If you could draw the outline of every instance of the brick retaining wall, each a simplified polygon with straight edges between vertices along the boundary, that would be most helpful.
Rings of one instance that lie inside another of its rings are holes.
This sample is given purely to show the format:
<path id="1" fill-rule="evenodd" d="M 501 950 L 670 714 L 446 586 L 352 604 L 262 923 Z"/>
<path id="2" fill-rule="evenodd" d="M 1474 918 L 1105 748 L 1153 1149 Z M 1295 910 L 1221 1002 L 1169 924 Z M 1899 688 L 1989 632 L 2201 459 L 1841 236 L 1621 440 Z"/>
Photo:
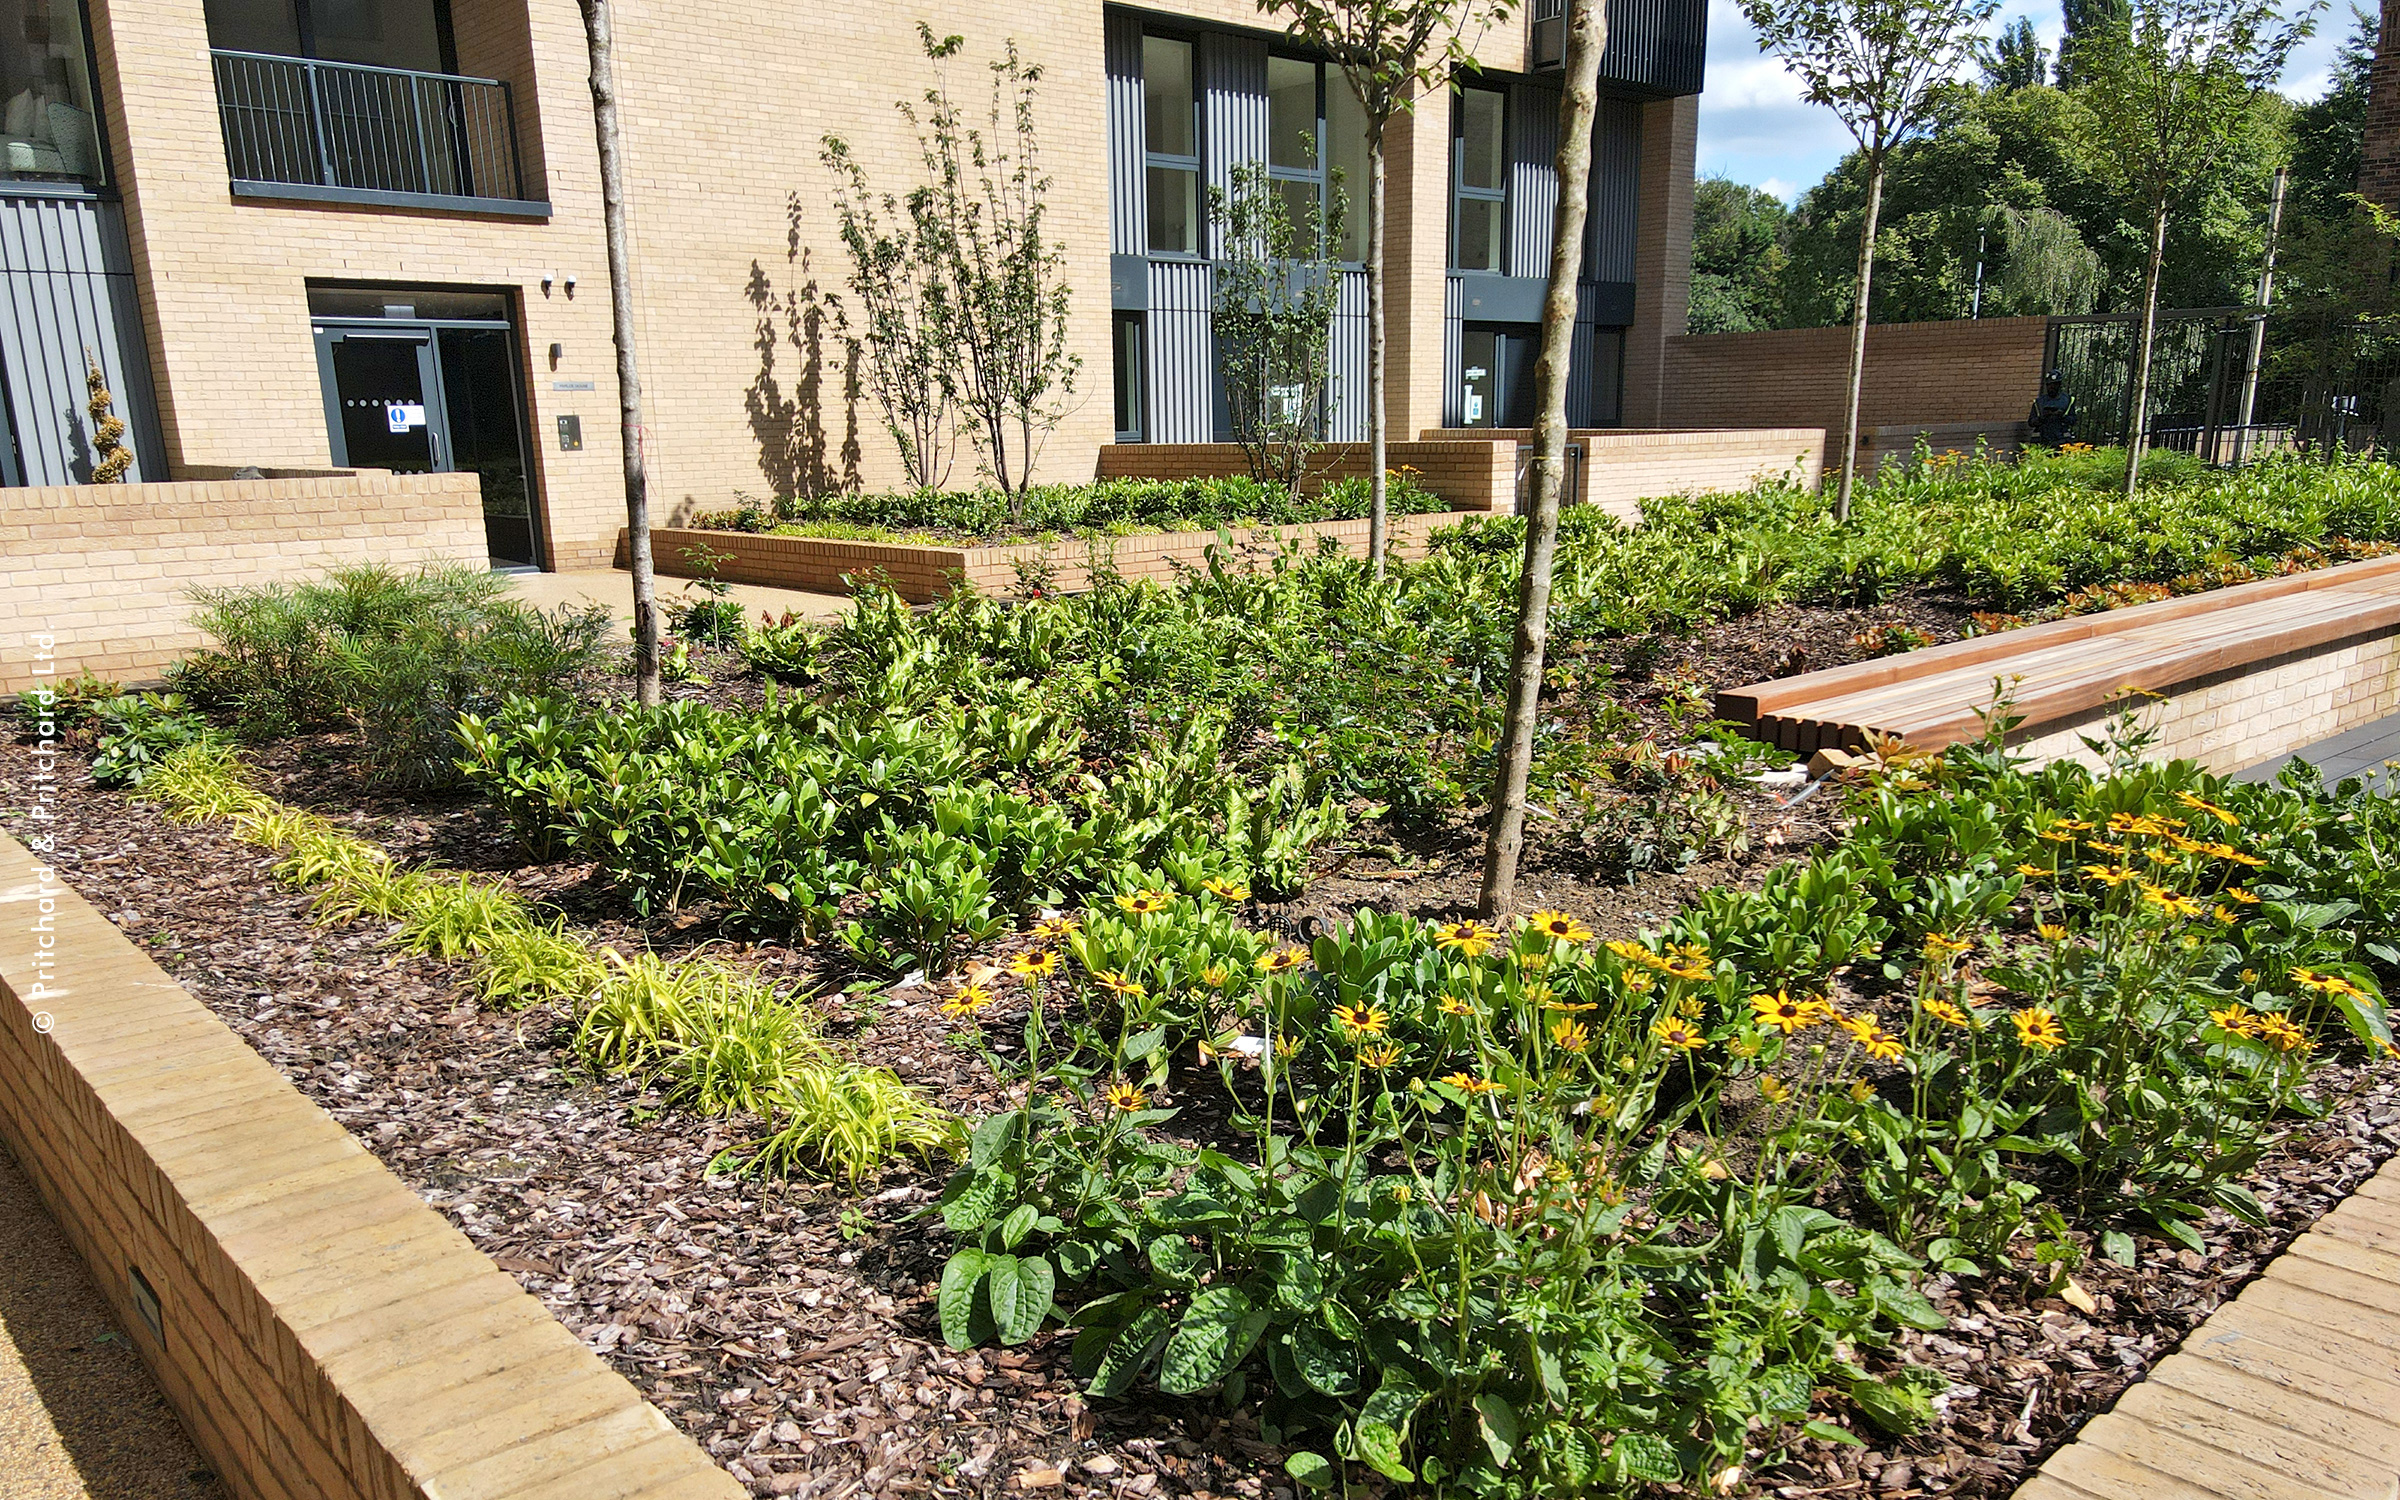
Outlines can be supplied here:
<path id="1" fill-rule="evenodd" d="M 0 693 L 72 678 L 83 669 L 117 680 L 150 680 L 205 640 L 189 623 L 193 587 L 255 584 L 311 576 L 341 564 L 377 562 L 403 566 L 448 562 L 484 567 L 488 560 L 476 475 L 327 471 L 303 476 L 248 480 L 214 479 L 136 485 L 0 488 Z"/>
<path id="2" fill-rule="evenodd" d="M 652 534 L 654 564 L 659 576 L 703 577 L 697 558 L 704 548 L 715 557 L 709 573 L 725 582 L 826 592 L 844 591 L 846 576 L 881 571 L 901 597 L 918 604 L 936 599 L 961 581 L 985 593 L 1007 593 L 1018 586 L 1020 563 L 1049 562 L 1054 588 L 1064 593 L 1088 590 L 1095 556 L 1130 580 L 1171 581 L 1180 567 L 1204 567 L 1210 550 L 1222 545 L 1219 533 L 1194 531 L 1009 546 L 942 546 L 797 537 L 709 530 L 658 528 Z M 1353 556 L 1364 556 L 1369 522 L 1360 519 L 1231 530 L 1235 554 L 1261 559 L 1294 541 L 1311 554 L 1328 539 Z M 1461 512 L 1390 516 L 1390 552 L 1398 558 L 1422 556 L 1432 531 L 1465 519 Z M 615 566 L 628 567 L 628 538 L 620 531 Z"/>
<path id="3" fill-rule="evenodd" d="M 198 1445 L 238 1500 L 555 1500 L 604 1494 L 616 1500 L 740 1500 L 746 1492 L 494 1264 L 12 838 L 0 839 L 0 1070 L 0 1130 Z"/>

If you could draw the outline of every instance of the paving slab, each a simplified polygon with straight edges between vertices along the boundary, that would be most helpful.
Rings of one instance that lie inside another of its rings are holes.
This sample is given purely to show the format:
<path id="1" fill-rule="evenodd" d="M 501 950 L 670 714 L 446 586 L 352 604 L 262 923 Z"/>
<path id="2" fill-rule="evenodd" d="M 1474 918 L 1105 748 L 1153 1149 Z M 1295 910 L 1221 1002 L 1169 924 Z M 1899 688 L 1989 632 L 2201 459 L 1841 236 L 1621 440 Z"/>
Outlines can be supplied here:
<path id="1" fill-rule="evenodd" d="M 2101 1415 L 2094 1418 L 2016 1491 L 2016 1500 L 2400 1500 L 2400 1178 L 2397 1157 L 2290 1246 Z"/>

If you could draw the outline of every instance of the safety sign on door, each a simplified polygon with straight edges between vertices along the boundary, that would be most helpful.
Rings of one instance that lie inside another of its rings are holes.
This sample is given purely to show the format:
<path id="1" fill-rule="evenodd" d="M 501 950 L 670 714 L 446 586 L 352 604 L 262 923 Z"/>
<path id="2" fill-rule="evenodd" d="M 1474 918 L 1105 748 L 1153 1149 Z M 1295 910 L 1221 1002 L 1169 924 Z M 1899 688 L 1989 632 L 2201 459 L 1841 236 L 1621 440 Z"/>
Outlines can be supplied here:
<path id="1" fill-rule="evenodd" d="M 386 408 L 388 431 L 397 434 L 426 426 L 426 407 L 421 403 L 387 403 Z"/>

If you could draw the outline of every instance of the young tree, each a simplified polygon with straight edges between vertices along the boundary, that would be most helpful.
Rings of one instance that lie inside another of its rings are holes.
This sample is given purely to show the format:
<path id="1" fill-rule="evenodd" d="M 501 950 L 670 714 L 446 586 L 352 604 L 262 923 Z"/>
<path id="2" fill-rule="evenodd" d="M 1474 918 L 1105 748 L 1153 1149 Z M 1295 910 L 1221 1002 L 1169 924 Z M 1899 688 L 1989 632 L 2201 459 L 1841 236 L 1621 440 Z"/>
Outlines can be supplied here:
<path id="1" fill-rule="evenodd" d="M 1513 910 L 1546 649 L 1547 622 L 1568 436 L 1566 397 L 1588 204 L 1592 137 L 1597 111 L 1597 73 L 1606 38 L 1606 5 L 1583 0 L 1569 6 L 1556 168 L 1559 189 L 1536 375 L 1537 411 L 1531 471 L 1531 493 L 1505 724 L 1479 903 L 1482 917 L 1495 920 Z"/>
<path id="2" fill-rule="evenodd" d="M 1931 123 L 1935 103 L 1979 48 L 1981 24 L 1996 10 L 1997 0 L 1741 0 L 1763 50 L 1777 54 L 1803 85 L 1806 99 L 1832 109 L 1849 130 L 1865 158 L 1868 188 L 1853 291 L 1851 341 L 1842 460 L 1836 504 L 1836 518 L 1847 520 L 1854 483 L 1861 388 L 1877 226 L 1885 170 L 1893 148 Z"/>
<path id="3" fill-rule="evenodd" d="M 1018 516 L 1042 445 L 1066 414 L 1082 361 L 1068 346 L 1069 289 L 1063 279 L 1065 250 L 1045 233 L 1046 196 L 1052 181 L 1039 165 L 1033 105 L 1043 68 L 1023 60 L 1013 39 L 989 66 L 993 92 L 985 125 L 969 126 L 941 80 L 924 93 L 921 106 L 903 103 L 902 115 L 917 129 L 926 181 L 907 198 L 918 252 L 929 264 L 927 287 L 936 323 L 956 365 L 951 381 L 990 473 Z M 963 37 L 938 37 L 921 21 L 919 36 L 927 59 L 938 64 L 958 54 Z"/>
<path id="4" fill-rule="evenodd" d="M 1330 208 L 1313 207 L 1295 219 L 1261 161 L 1234 167 L 1229 190 L 1209 188 L 1209 213 L 1219 232 L 1221 249 L 1216 263 L 1211 316 L 1233 432 L 1259 481 L 1281 484 L 1296 498 L 1322 430 L 1330 354 L 1330 337 L 1338 296 L 1336 256 L 1346 204 L 1337 187 Z"/>
<path id="5" fill-rule="evenodd" d="M 1370 560 L 1378 579 L 1385 569 L 1388 420 L 1386 395 L 1387 344 L 1385 275 L 1386 219 L 1386 137 L 1391 120 L 1412 107 L 1420 90 L 1447 84 L 1456 68 L 1474 65 L 1467 34 L 1507 18 L 1515 0 L 1257 0 L 1260 11 L 1285 22 L 1294 39 L 1323 53 L 1341 71 L 1360 103 L 1367 133 L 1368 160 L 1366 265 L 1368 282 L 1369 378 Z"/>
<path id="6" fill-rule="evenodd" d="M 832 202 L 841 239 L 851 258 L 850 290 L 861 320 L 854 332 L 848 309 L 836 301 L 832 308 L 841 337 L 865 371 L 865 383 L 877 401 L 911 482 L 921 490 L 939 489 L 948 479 L 955 451 L 955 357 L 947 336 L 946 300 L 936 288 L 937 264 L 928 256 L 911 207 L 890 193 L 876 194 L 847 142 L 830 134 L 822 139 L 820 159 L 836 179 Z"/>
<path id="7" fill-rule="evenodd" d="M 2129 498 L 2136 488 L 2146 432 L 2158 294 L 2170 209 L 2245 130 L 2253 102 L 2278 79 L 2293 48 L 2314 29 L 2315 4 L 2287 19 L 2273 0 L 2135 0 L 2128 22 L 2079 37 L 2075 56 L 2097 129 L 2097 146 L 2141 194 L 2149 215 L 2149 242 L 2127 420 L 2124 492 Z"/>
<path id="8" fill-rule="evenodd" d="M 636 358 L 621 125 L 613 79 L 613 29 L 610 0 L 579 0 L 587 37 L 598 152 L 620 402 L 623 461 L 634 606 L 633 627 L 638 702 L 648 707 L 661 701 L 659 630 L 647 495 L 646 464 L 641 444 L 642 422 L 641 393 Z"/>

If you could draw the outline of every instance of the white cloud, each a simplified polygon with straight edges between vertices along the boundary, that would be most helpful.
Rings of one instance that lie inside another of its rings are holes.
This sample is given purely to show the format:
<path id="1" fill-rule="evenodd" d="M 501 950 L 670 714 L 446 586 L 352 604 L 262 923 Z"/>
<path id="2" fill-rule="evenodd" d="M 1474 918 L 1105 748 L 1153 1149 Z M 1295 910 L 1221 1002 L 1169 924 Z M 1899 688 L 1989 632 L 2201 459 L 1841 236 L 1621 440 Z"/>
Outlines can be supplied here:
<path id="1" fill-rule="evenodd" d="M 1777 60 L 1761 55 L 1738 0 L 1710 0 L 1706 90 L 1700 98 L 1697 167 L 1702 174 L 1718 174 L 1759 186 L 1789 200 L 1821 179 L 1853 147 L 1848 133 L 1829 110 L 1803 102 L 1798 84 Z M 2318 32 L 2301 45 L 2286 71 L 2283 89 L 2297 99 L 2315 98 L 2328 86 L 2334 52 L 2352 25 L 2346 9 L 2321 16 Z M 2064 27 L 2054 0 L 2006 0 L 1994 28 L 2022 17 L 2030 19 L 2044 45 L 2054 52 Z"/>

